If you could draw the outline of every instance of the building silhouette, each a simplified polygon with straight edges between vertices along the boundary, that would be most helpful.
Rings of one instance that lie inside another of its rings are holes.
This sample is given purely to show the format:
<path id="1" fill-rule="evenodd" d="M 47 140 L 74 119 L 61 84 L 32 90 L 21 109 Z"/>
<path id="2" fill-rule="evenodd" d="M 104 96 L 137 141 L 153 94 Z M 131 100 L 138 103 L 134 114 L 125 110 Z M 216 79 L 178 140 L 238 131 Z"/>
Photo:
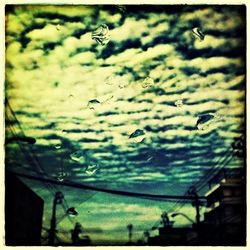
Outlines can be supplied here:
<path id="1" fill-rule="evenodd" d="M 207 205 L 206 211 L 204 214 L 204 221 L 193 223 L 192 227 L 174 228 L 168 218 L 162 216 L 162 222 L 163 226 L 158 228 L 159 234 L 153 237 L 148 237 L 147 245 L 158 246 L 246 246 L 246 195 L 245 180 L 240 177 L 235 178 L 229 177 L 224 177 L 205 194 Z"/>
<path id="2" fill-rule="evenodd" d="M 12 173 L 6 171 L 5 174 L 5 244 L 8 246 L 37 246 L 41 245 L 41 237 L 42 221 L 44 201 L 34 192 Z"/>
<path id="3" fill-rule="evenodd" d="M 219 183 L 206 193 L 207 203 L 207 210 L 204 216 L 204 222 L 203 224 L 213 232 L 210 237 L 210 242 L 213 242 L 213 245 L 220 245 L 227 246 L 236 245 L 241 245 L 241 246 L 246 244 L 246 209 L 245 184 L 243 178 L 223 178 Z"/>

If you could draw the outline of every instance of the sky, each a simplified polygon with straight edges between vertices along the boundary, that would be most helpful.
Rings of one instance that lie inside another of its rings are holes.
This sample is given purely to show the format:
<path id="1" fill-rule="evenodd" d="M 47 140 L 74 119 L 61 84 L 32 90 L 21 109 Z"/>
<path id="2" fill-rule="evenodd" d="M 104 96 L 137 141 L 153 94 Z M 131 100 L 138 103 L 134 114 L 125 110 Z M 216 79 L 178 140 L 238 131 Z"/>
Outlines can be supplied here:
<path id="1" fill-rule="evenodd" d="M 220 168 L 243 169 L 243 160 L 235 156 L 231 157 L 233 141 L 244 134 L 245 110 L 245 6 L 186 6 L 182 5 L 134 6 L 102 5 L 87 6 L 7 5 L 6 10 L 6 35 L 5 96 L 8 101 L 5 117 L 6 139 L 24 135 L 35 138 L 36 142 L 33 146 L 19 140 L 5 145 L 5 163 L 6 169 L 35 176 L 41 176 L 55 180 L 62 184 L 67 181 L 116 190 L 166 195 L 184 195 L 190 186 L 195 185 L 199 195 L 203 196 L 207 190 L 207 182 Z M 64 211 L 58 207 L 58 229 L 65 232 L 57 234 L 63 241 L 70 241 L 70 231 L 78 220 L 95 245 L 114 244 L 124 244 L 128 239 L 127 224 L 134 224 L 133 240 L 143 239 L 143 232 L 159 222 L 162 211 L 180 211 L 195 219 L 195 209 L 189 204 L 184 204 L 118 196 L 56 185 L 52 187 L 40 182 L 23 179 L 25 183 L 45 200 L 43 227 L 49 228 L 53 196 L 50 192 L 52 188 L 62 191 L 68 205 L 76 207 L 79 214 L 76 218 L 62 218 Z M 189 222 L 177 215 L 174 225 L 183 226 Z M 10 105 L 18 121 L 19 125 L 9 107 Z M 46 230 L 42 233 L 46 238 Z"/>

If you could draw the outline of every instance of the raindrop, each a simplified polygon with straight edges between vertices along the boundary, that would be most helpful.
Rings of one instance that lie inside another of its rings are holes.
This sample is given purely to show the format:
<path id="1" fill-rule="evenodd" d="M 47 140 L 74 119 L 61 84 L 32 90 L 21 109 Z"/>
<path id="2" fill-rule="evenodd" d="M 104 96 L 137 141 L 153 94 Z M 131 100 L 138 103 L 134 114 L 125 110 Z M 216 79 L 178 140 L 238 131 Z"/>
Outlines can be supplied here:
<path id="1" fill-rule="evenodd" d="M 57 178 L 56 179 L 61 182 L 64 181 L 65 177 L 69 176 L 68 175 L 67 173 L 63 172 L 59 172 Z"/>
<path id="2" fill-rule="evenodd" d="M 105 100 L 101 103 L 105 103 L 111 100 L 111 98 L 112 100 L 114 96 L 112 95 L 110 96 Z"/>
<path id="3" fill-rule="evenodd" d="M 96 107 L 100 106 L 101 103 L 99 103 L 101 102 L 96 99 L 93 99 L 89 101 L 87 106 L 88 106 L 89 109 L 95 110 Z"/>
<path id="4" fill-rule="evenodd" d="M 122 5 L 116 5 L 117 9 L 118 9 L 122 12 L 125 12 L 126 10 L 126 6 Z"/>
<path id="5" fill-rule="evenodd" d="M 97 29 L 92 32 L 92 39 L 93 39 L 98 43 L 102 45 L 102 46 L 107 44 L 110 40 L 109 28 L 108 27 L 106 24 L 101 24 L 103 25 L 100 25 Z"/>
<path id="6" fill-rule="evenodd" d="M 67 130 L 62 130 L 62 132 L 61 130 L 62 134 L 67 134 Z"/>
<path id="7" fill-rule="evenodd" d="M 66 212 L 68 215 L 74 217 L 72 216 L 77 216 L 78 214 L 78 213 L 75 208 L 76 207 L 71 207 L 69 208 L 68 208 Z"/>
<path id="8" fill-rule="evenodd" d="M 56 27 L 57 30 L 59 31 L 61 29 L 60 24 L 57 24 Z"/>
<path id="9" fill-rule="evenodd" d="M 193 34 L 201 41 L 204 40 L 205 36 L 198 27 L 196 27 L 192 29 Z"/>
<path id="10" fill-rule="evenodd" d="M 58 87 L 59 83 L 60 82 L 56 81 L 54 83 L 54 87 Z"/>
<path id="11" fill-rule="evenodd" d="M 75 152 L 71 154 L 70 155 L 71 159 L 74 161 L 79 162 L 83 162 L 84 161 L 84 157 L 81 151 L 76 151 L 78 152 Z"/>
<path id="12" fill-rule="evenodd" d="M 145 133 L 144 131 L 140 129 L 136 129 L 131 135 L 130 133 L 129 139 L 133 139 L 133 141 L 139 143 L 144 141 L 145 139 Z"/>
<path id="13" fill-rule="evenodd" d="M 199 115 L 199 117 L 197 121 L 196 126 L 199 130 L 203 130 L 207 129 L 211 122 L 214 118 L 214 115 L 210 114 L 202 114 L 204 115 Z"/>
<path id="14" fill-rule="evenodd" d="M 154 80 L 152 78 L 148 77 L 146 77 L 142 82 L 142 84 L 141 84 L 143 88 L 145 88 L 150 87 L 154 85 Z"/>
<path id="15" fill-rule="evenodd" d="M 183 105 L 183 100 L 179 99 L 180 100 L 175 101 L 175 106 L 180 107 L 184 106 Z"/>
<path id="16" fill-rule="evenodd" d="M 85 173 L 89 175 L 93 175 L 98 169 L 98 165 L 96 164 L 91 164 L 93 165 L 88 165 L 88 166 L 85 171 Z"/>
<path id="17" fill-rule="evenodd" d="M 113 85 L 115 83 L 115 79 L 114 76 L 110 75 L 112 76 L 107 77 L 105 80 L 105 84 L 109 85 Z"/>
<path id="18" fill-rule="evenodd" d="M 152 161 L 154 157 L 152 156 L 151 156 L 145 161 L 148 162 Z"/>
<path id="19" fill-rule="evenodd" d="M 60 149 L 61 148 L 61 144 L 56 144 L 55 147 L 55 149 Z"/>
<path id="20" fill-rule="evenodd" d="M 242 150 L 244 146 L 244 142 L 243 138 L 239 137 L 240 138 L 234 138 L 234 140 L 232 144 L 231 145 L 234 150 Z"/>
<path id="21" fill-rule="evenodd" d="M 214 119 L 218 120 L 218 121 L 223 119 L 223 115 L 218 112 L 217 111 L 214 115 Z"/>
<path id="22" fill-rule="evenodd" d="M 126 87 L 126 84 L 125 83 L 121 83 L 120 85 L 119 83 L 119 88 L 122 89 Z"/>

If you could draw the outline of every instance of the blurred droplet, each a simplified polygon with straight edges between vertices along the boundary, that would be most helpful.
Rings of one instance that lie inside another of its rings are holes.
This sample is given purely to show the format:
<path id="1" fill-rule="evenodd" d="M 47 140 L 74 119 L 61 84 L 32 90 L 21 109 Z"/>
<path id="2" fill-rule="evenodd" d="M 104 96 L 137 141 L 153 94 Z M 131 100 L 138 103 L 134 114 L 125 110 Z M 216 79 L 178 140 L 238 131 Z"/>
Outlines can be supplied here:
<path id="1" fill-rule="evenodd" d="M 101 24 L 103 25 L 100 25 L 97 29 L 92 32 L 92 39 L 93 39 L 98 43 L 102 45 L 102 46 L 107 44 L 110 40 L 109 28 L 108 27 L 106 24 Z"/>
<path id="2" fill-rule="evenodd" d="M 121 90 L 122 89 L 128 86 L 126 84 L 125 82 L 121 82 L 118 86 Z"/>
<path id="3" fill-rule="evenodd" d="M 56 144 L 55 147 L 55 149 L 60 149 L 61 148 L 61 144 Z"/>
<path id="4" fill-rule="evenodd" d="M 143 142 L 145 139 L 145 132 L 143 130 L 139 129 L 135 130 L 131 135 L 130 133 L 129 139 L 137 143 Z"/>
<path id="5" fill-rule="evenodd" d="M 93 165 L 88 165 L 88 166 L 85 171 L 85 173 L 89 175 L 93 175 L 98 169 L 98 165 L 96 164 L 91 164 Z"/>
<path id="6" fill-rule="evenodd" d="M 99 107 L 101 103 L 99 103 L 101 102 L 96 99 L 93 99 L 89 101 L 87 106 L 88 106 L 89 109 L 95 110 L 96 107 L 97 109 L 98 105 Z"/>
<path id="7" fill-rule="evenodd" d="M 61 182 L 64 181 L 65 177 L 69 176 L 68 175 L 67 173 L 63 172 L 59 172 L 57 177 L 56 178 L 57 180 Z"/>
<path id="8" fill-rule="evenodd" d="M 81 151 L 77 151 L 71 154 L 70 155 L 71 159 L 74 161 L 79 162 L 83 162 L 84 161 L 84 157 Z"/>
<path id="9" fill-rule="evenodd" d="M 192 31 L 196 38 L 197 37 L 200 41 L 204 40 L 205 36 L 198 27 L 196 27 L 192 29 Z"/>
<path id="10" fill-rule="evenodd" d="M 141 84 L 143 88 L 145 88 L 150 87 L 154 85 L 154 80 L 152 78 L 148 77 L 146 77 L 142 82 L 142 84 Z"/>
<path id="11" fill-rule="evenodd" d="M 105 80 L 105 84 L 110 85 L 114 85 L 115 84 L 115 80 L 114 76 L 110 75 L 112 76 L 107 77 Z"/>
<path id="12" fill-rule="evenodd" d="M 143 135 L 145 135 L 144 131 L 141 129 L 137 129 L 131 134 L 130 134 L 129 138 L 133 138 Z"/>
<path id="13" fill-rule="evenodd" d="M 60 82 L 56 81 L 54 83 L 54 87 L 58 87 L 59 83 Z"/>
<path id="14" fill-rule="evenodd" d="M 154 157 L 152 156 L 151 156 L 145 160 L 147 161 L 145 162 L 149 162 L 152 161 Z"/>
<path id="15" fill-rule="evenodd" d="M 218 121 L 223 119 L 223 115 L 218 112 L 217 111 L 214 115 L 214 119 L 218 120 Z"/>
<path id="16" fill-rule="evenodd" d="M 122 12 L 125 12 L 126 10 L 126 6 L 122 5 L 116 5 L 117 9 L 118 9 Z"/>
<path id="17" fill-rule="evenodd" d="M 175 102 L 175 106 L 180 107 L 184 106 L 183 105 L 183 101 L 180 99 L 176 101 Z"/>
<path id="18" fill-rule="evenodd" d="M 239 137 L 235 137 L 233 143 L 231 145 L 234 150 L 242 150 L 244 147 L 244 142 L 243 138 Z"/>
<path id="19" fill-rule="evenodd" d="M 69 207 L 71 208 L 68 208 L 66 212 L 68 215 L 74 217 L 72 216 L 77 216 L 78 214 L 78 213 L 74 207 Z"/>
<path id="20" fill-rule="evenodd" d="M 203 130 L 207 129 L 211 122 L 214 118 L 214 115 L 210 114 L 202 114 L 204 115 L 199 115 L 199 117 L 197 121 L 196 126 L 199 130 Z"/>
<path id="21" fill-rule="evenodd" d="M 67 134 L 67 130 L 62 130 L 61 133 L 63 134 Z"/>
<path id="22" fill-rule="evenodd" d="M 112 100 L 114 96 L 112 95 L 110 96 L 105 100 L 101 103 L 105 103 L 111 100 L 111 98 Z"/>
<path id="23" fill-rule="evenodd" d="M 61 29 L 60 24 L 57 24 L 56 27 L 57 30 L 59 31 Z"/>

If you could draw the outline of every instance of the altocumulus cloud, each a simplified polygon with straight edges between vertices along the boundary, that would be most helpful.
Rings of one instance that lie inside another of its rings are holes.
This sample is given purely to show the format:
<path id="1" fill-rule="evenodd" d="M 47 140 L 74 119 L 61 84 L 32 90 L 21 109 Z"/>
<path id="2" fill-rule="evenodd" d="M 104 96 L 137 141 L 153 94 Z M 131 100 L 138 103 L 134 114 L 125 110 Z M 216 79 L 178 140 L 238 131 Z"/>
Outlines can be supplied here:
<path id="1" fill-rule="evenodd" d="M 37 139 L 33 151 L 43 166 L 47 176 L 56 179 L 63 171 L 65 180 L 113 188 L 165 194 L 175 193 L 181 195 L 194 183 L 215 166 L 217 161 L 223 158 L 234 138 L 240 136 L 244 128 L 245 64 L 244 58 L 245 40 L 245 19 L 243 6 L 178 6 L 128 6 L 123 13 L 115 6 L 27 6 L 6 6 L 6 95 L 26 134 Z M 131 198 L 115 198 L 111 196 L 63 188 L 66 197 L 74 205 L 79 207 L 79 220 L 97 227 L 96 218 L 101 222 L 103 230 L 115 230 L 123 225 L 125 231 L 126 225 L 132 222 L 140 228 L 151 226 L 163 210 L 171 206 L 136 199 L 137 205 L 130 205 Z M 36 174 L 16 145 L 6 145 L 6 169 Z M 91 38 L 92 31 L 104 24 L 109 27 L 110 41 L 103 46 Z M 48 227 L 52 196 L 36 183 L 28 182 L 31 186 L 46 200 L 44 224 Z M 211 114 L 215 118 L 205 129 L 199 130 L 196 126 L 200 114 Z M 142 140 L 137 142 L 128 137 L 138 129 L 144 132 Z M 228 165 L 229 168 L 241 168 L 243 162 L 239 159 L 233 158 Z M 198 40 L 191 31 L 198 26 L 205 36 L 203 41 Z M 105 241 L 111 234 L 106 237 L 100 234 L 91 235 L 96 242 Z M 98 165 L 97 171 L 90 175 L 85 172 L 89 165 Z M 64 220 L 59 224 L 62 228 L 70 229 L 72 225 Z M 13 130 L 6 126 L 6 136 L 12 136 Z M 123 232 L 116 235 L 120 241 L 125 240 Z M 151 84 L 141 87 L 147 77 Z M 189 206 L 186 212 L 192 215 L 193 211 Z M 105 211 L 105 218 L 97 212 Z"/>

